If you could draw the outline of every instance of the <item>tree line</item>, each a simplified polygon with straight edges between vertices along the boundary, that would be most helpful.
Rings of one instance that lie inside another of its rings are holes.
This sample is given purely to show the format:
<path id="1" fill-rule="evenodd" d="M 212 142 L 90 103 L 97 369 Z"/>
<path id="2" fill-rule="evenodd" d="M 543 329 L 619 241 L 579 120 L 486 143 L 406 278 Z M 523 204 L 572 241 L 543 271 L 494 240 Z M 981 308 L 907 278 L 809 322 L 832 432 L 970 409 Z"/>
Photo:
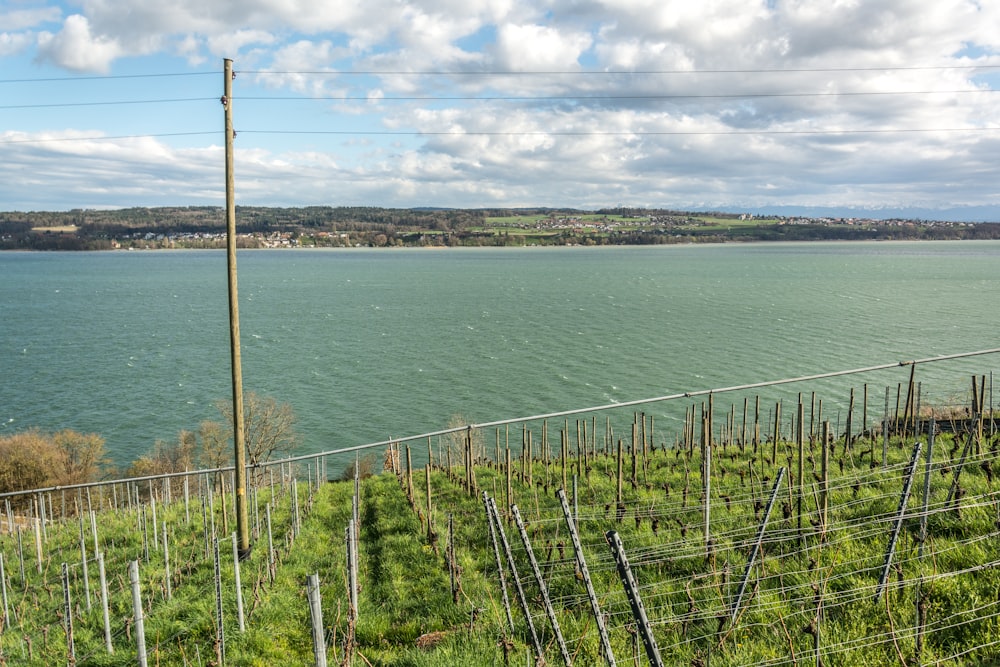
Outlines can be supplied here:
<path id="1" fill-rule="evenodd" d="M 107 453 L 105 440 L 98 434 L 87 434 L 68 429 L 50 433 L 35 428 L 0 437 L 0 493 L 95 482 L 125 477 L 137 477 L 229 466 L 233 461 L 231 401 L 220 401 L 216 404 L 221 420 L 204 420 L 195 430 L 182 430 L 174 441 L 156 441 L 151 449 L 123 467 L 114 466 Z M 253 465 L 293 453 L 301 441 L 294 429 L 295 415 L 290 405 L 250 392 L 244 398 L 244 420 L 248 464 Z"/>

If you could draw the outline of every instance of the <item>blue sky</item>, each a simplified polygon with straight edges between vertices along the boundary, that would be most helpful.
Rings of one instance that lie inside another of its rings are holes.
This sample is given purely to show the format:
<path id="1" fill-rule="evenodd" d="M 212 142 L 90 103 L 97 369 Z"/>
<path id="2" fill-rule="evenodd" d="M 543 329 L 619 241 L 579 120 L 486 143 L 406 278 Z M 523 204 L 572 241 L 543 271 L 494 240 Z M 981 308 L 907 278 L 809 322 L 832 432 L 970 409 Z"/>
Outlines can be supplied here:
<path id="1" fill-rule="evenodd" d="M 968 0 L 811 1 L 674 0 L 371 0 L 360 2 L 178 0 L 157 4 L 148 0 L 0 1 L 0 211 L 223 204 L 222 59 L 233 58 L 237 199 L 240 204 L 490 207 L 559 206 L 590 208 L 621 205 L 697 209 L 763 210 L 791 206 L 879 212 L 973 206 L 1000 221 L 1000 30 L 1000 3 Z"/>

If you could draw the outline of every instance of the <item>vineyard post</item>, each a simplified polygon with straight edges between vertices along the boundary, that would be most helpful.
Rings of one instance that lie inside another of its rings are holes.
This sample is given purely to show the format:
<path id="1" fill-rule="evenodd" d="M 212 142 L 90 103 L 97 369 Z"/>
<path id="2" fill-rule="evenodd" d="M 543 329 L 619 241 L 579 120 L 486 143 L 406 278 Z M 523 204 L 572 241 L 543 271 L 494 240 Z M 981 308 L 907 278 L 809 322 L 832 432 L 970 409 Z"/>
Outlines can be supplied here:
<path id="1" fill-rule="evenodd" d="M 147 662 L 144 627 L 143 611 L 140 587 L 138 564 L 137 559 L 129 562 L 129 575 L 132 594 L 134 623 L 137 652 L 138 667 L 147 667 Z"/>
<path id="2" fill-rule="evenodd" d="M 619 535 L 614 531 L 610 531 L 605 535 L 616 563 L 617 569 L 644 645 L 648 660 L 653 667 L 664 667 L 655 638 L 652 633 L 646 613 L 638 589 L 638 585 L 633 575 Z"/>
<path id="3" fill-rule="evenodd" d="M 68 658 L 68 665 L 76 665 L 76 658 L 73 631 L 73 614 L 71 601 L 68 563 L 62 562 L 62 574 L 61 578 L 62 582 L 64 596 L 64 627 L 66 634 Z"/>
<path id="4" fill-rule="evenodd" d="M 760 397 L 759 394 L 755 396 L 754 430 L 753 437 L 753 452 L 756 453 L 758 449 L 760 436 Z"/>
<path id="5" fill-rule="evenodd" d="M 431 465 L 429 461 L 425 466 L 426 496 L 427 522 L 427 536 L 429 544 L 432 540 L 433 533 L 432 520 L 432 510 L 433 512 L 431 489 Z"/>
<path id="6" fill-rule="evenodd" d="M 506 486 L 506 497 L 505 495 L 506 506 L 508 507 L 514 502 L 512 484 L 512 470 L 511 451 L 508 445 L 505 449 Z"/>
<path id="7" fill-rule="evenodd" d="M 214 532 L 214 527 L 210 533 L 209 520 L 209 510 L 204 496 L 202 496 L 202 512 L 203 526 L 202 526 L 205 543 L 205 554 L 206 558 L 209 558 L 211 554 L 211 532 Z"/>
<path id="8" fill-rule="evenodd" d="M 521 607 L 537 658 L 544 665 L 544 650 L 536 632 L 528 604 L 508 540 L 496 507 L 495 502 L 491 497 L 489 501 L 489 507 L 492 512 L 500 540 L 515 589 Z"/>
<path id="9" fill-rule="evenodd" d="M 216 644 L 217 658 L 220 665 L 225 665 L 225 642 L 223 616 L 223 610 L 220 555 L 219 542 L 218 537 L 213 537 L 213 558 L 216 608 Z"/>
<path id="10" fill-rule="evenodd" d="M 747 421 L 748 401 L 748 397 L 744 397 L 743 407 L 741 429 L 740 441 L 739 441 L 741 453 L 745 451 L 745 447 L 747 435 Z"/>
<path id="11" fill-rule="evenodd" d="M 89 514 L 91 530 L 93 541 L 94 546 L 93 551 L 96 555 L 101 549 L 99 544 L 96 520 L 96 515 L 94 510 L 90 510 Z"/>
<path id="12" fill-rule="evenodd" d="M 618 439 L 617 444 L 617 473 L 616 496 L 616 508 L 621 508 L 623 505 L 623 478 L 622 443 L 621 439 Z"/>
<path id="13" fill-rule="evenodd" d="M 478 482 L 475 469 L 475 453 L 473 447 L 473 426 L 469 425 L 466 432 L 466 440 L 469 453 L 469 497 L 475 499 L 478 492 Z"/>
<path id="14" fill-rule="evenodd" d="M 922 446 L 922 442 L 917 442 L 914 447 L 910 463 L 907 469 L 903 491 L 901 495 L 890 541 L 887 547 L 881 574 L 873 600 L 877 603 L 887 582 L 896 545 L 906 510 L 907 501 L 909 497 L 915 471 L 918 461 Z"/>
<path id="15" fill-rule="evenodd" d="M 149 564 L 150 558 L 148 527 L 148 520 L 145 506 L 141 506 L 138 516 L 142 536 L 143 552 L 145 562 Z"/>
<path id="16" fill-rule="evenodd" d="M 9 604 L 8 597 L 7 582 L 4 564 L 4 557 L 2 552 L 0 552 L 0 590 L 2 590 L 2 602 L 3 606 L 2 627 L 0 634 L 8 628 L 10 624 Z"/>
<path id="17" fill-rule="evenodd" d="M 772 467 L 776 467 L 778 464 L 777 452 L 778 442 L 781 436 L 781 411 L 782 403 L 780 400 L 776 403 L 775 412 L 775 417 L 773 427 L 772 456 L 771 463 Z"/>
<path id="18" fill-rule="evenodd" d="M 355 626 L 359 616 L 358 609 L 358 590 L 357 586 L 358 574 L 358 570 L 355 526 L 353 522 L 349 522 L 347 529 L 347 548 L 348 570 L 349 600 L 349 621 Z"/>
<path id="19" fill-rule="evenodd" d="M 568 434 L 565 427 L 560 433 L 560 451 L 562 484 L 561 488 L 565 489 L 567 486 L 567 468 L 568 442 Z"/>
<path id="20" fill-rule="evenodd" d="M 707 555 L 711 556 L 712 546 L 710 527 L 711 499 L 711 478 L 712 450 L 711 437 L 709 436 L 703 443 L 702 461 L 703 485 L 703 525 L 704 541 Z"/>
<path id="21" fill-rule="evenodd" d="M 14 533 L 14 525 L 13 518 L 12 509 L 9 498 L 5 498 L 4 502 L 7 519 L 7 534 L 9 535 Z"/>
<path id="22" fill-rule="evenodd" d="M 868 383 L 864 383 L 863 386 L 862 426 L 861 431 L 862 434 L 868 431 L 869 424 L 868 423 Z"/>
<path id="23" fill-rule="evenodd" d="M 852 449 L 851 444 L 853 433 L 853 414 L 855 402 L 855 392 L 854 387 L 851 387 L 849 397 L 849 403 L 846 424 L 845 434 L 844 453 L 849 453 Z"/>
<path id="24" fill-rule="evenodd" d="M 633 490 L 637 490 L 638 484 L 638 426 L 637 419 L 634 419 L 632 426 L 632 430 L 630 447 L 631 459 L 631 485 Z"/>
<path id="25" fill-rule="evenodd" d="M 47 527 L 45 503 L 45 495 L 42 493 L 38 493 L 38 513 L 41 520 L 41 533 L 43 538 L 47 543 Z"/>
<path id="26" fill-rule="evenodd" d="M 34 524 L 34 531 L 36 551 L 37 570 L 40 575 L 43 571 L 43 559 L 41 525 L 40 520 L 36 517 L 33 522 Z"/>
<path id="27" fill-rule="evenodd" d="M 412 466 L 411 449 L 408 443 L 406 446 L 406 455 L 407 477 L 406 491 L 408 500 L 413 507 L 414 501 L 413 481 L 412 474 Z"/>
<path id="28" fill-rule="evenodd" d="M 828 503 L 829 471 L 829 422 L 823 421 L 821 427 L 821 469 L 820 492 L 820 528 L 822 540 L 825 540 L 827 525 Z"/>
<path id="29" fill-rule="evenodd" d="M 239 556 L 239 546 L 238 535 L 234 532 L 232 535 L 234 571 L 234 584 L 237 610 L 238 628 L 240 633 L 245 633 L 245 628 L 244 609 L 242 588 L 241 581 L 241 570 Z"/>
<path id="30" fill-rule="evenodd" d="M 562 657 L 566 667 L 572 667 L 572 660 L 565 642 L 556 616 L 549 597 L 548 590 L 533 552 L 530 541 L 518 508 L 515 504 L 511 509 L 534 576 L 542 598 L 545 610 L 551 625 Z"/>
<path id="31" fill-rule="evenodd" d="M 593 586 L 582 548 L 581 542 L 577 530 L 577 519 L 570 514 L 570 510 L 563 490 L 558 490 L 557 494 L 570 535 L 576 558 L 577 568 L 584 582 L 588 597 L 599 634 L 603 655 L 609 667 L 616 667 L 616 663 L 596 593 Z"/>
<path id="32" fill-rule="evenodd" d="M 265 518 L 268 542 L 268 562 L 269 582 L 272 584 L 276 575 L 275 560 L 275 553 L 273 539 L 271 515 L 271 499 L 265 506 Z"/>
<path id="33" fill-rule="evenodd" d="M 87 612 L 92 609 L 89 578 L 89 574 L 87 558 L 86 536 L 82 512 L 79 516 L 79 533 L 82 573 L 84 585 L 86 605 Z"/>
<path id="34" fill-rule="evenodd" d="M 172 579 L 171 575 L 169 546 L 168 537 L 167 522 L 164 520 L 162 528 L 163 547 L 164 559 L 165 583 L 165 594 L 168 601 L 172 596 Z"/>
<path id="35" fill-rule="evenodd" d="M 506 577 L 501 560 L 497 536 L 497 529 L 494 525 L 494 519 L 490 507 L 488 494 L 483 490 L 482 496 L 491 543 L 498 572 L 503 602 L 508 622 L 508 626 L 512 635 L 515 631 L 507 588 Z"/>
<path id="36" fill-rule="evenodd" d="M 928 532 L 927 528 L 928 510 L 931 482 L 933 451 L 935 440 L 936 421 L 932 414 L 929 420 L 928 429 L 928 445 L 925 462 L 925 471 L 920 520 L 919 537 L 917 545 L 917 563 L 922 562 L 924 547 Z M 924 629 L 924 606 L 921 599 L 921 591 L 923 578 L 922 573 L 918 578 L 916 584 L 915 602 L 917 629 L 916 634 L 915 660 L 920 666 L 922 650 Z"/>
<path id="37" fill-rule="evenodd" d="M 301 526 L 299 516 L 298 488 L 297 477 L 292 479 L 291 484 L 291 489 L 292 522 L 292 533 L 293 537 L 297 537 Z"/>
<path id="38" fill-rule="evenodd" d="M 800 539 L 800 541 L 803 537 L 802 526 L 803 498 L 805 493 L 804 460 L 804 406 L 800 398 L 798 405 L 796 435 L 798 450 L 798 465 L 796 481 L 797 493 L 797 527 Z"/>
<path id="39" fill-rule="evenodd" d="M 27 583 L 24 562 L 23 546 L 22 531 L 19 525 L 16 534 L 17 540 L 19 567 L 19 576 L 22 587 L 27 588 Z"/>
<path id="40" fill-rule="evenodd" d="M 315 663 L 316 667 L 327 667 L 327 652 L 323 627 L 322 606 L 318 572 L 307 576 L 306 586 L 310 612 L 311 628 Z"/>
<path id="41" fill-rule="evenodd" d="M 102 616 L 103 620 L 105 647 L 108 654 L 113 654 L 114 651 L 112 641 L 109 608 L 109 603 L 104 553 L 99 551 L 96 555 L 101 593 Z"/>

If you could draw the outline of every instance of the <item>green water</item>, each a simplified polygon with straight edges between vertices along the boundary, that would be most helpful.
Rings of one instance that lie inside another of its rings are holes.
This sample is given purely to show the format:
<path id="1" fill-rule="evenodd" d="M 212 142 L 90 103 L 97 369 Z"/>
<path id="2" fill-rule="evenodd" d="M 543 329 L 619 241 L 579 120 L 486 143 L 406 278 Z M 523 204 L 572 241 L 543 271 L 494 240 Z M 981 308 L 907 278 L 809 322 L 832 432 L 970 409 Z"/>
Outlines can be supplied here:
<path id="1" fill-rule="evenodd" d="M 239 254 L 240 300 L 245 388 L 292 404 L 306 451 L 318 451 L 441 429 L 455 413 L 480 422 L 947 354 L 1000 347 L 1000 242 L 929 242 L 730 245 L 604 248 L 274 251 L 250 251 Z M 212 251 L 0 254 L 0 434 L 32 427 L 100 432 L 116 462 L 123 463 L 206 419 L 219 419 L 213 404 L 230 393 L 225 253 Z M 927 402 L 964 394 L 972 373 L 991 373 L 1000 358 L 996 355 L 920 368 Z M 778 392 L 818 391 L 831 418 L 852 387 L 870 381 L 880 414 L 885 386 L 907 380 L 907 368 L 878 374 L 827 380 Z M 645 408 L 668 431 L 686 408 L 679 401 Z"/>

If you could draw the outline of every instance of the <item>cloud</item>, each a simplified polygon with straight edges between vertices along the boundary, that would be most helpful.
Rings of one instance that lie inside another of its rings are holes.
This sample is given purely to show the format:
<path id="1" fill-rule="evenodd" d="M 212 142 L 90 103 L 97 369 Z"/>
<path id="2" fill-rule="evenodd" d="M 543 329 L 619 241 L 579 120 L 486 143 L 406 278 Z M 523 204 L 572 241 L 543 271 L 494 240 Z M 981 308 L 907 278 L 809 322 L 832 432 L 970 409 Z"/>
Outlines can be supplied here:
<path id="1" fill-rule="evenodd" d="M 58 22 L 62 15 L 62 11 L 57 7 L 38 7 L 38 8 L 4 11 L 0 12 L 0 30 L 7 31 L 19 31 L 31 28 L 35 28 L 43 24 Z"/>
<path id="2" fill-rule="evenodd" d="M 112 61 L 124 53 L 121 47 L 114 39 L 92 35 L 89 20 L 84 16 L 76 14 L 67 17 L 61 31 L 54 35 L 45 31 L 38 36 L 38 58 L 71 70 L 85 72 L 108 72 Z"/>

